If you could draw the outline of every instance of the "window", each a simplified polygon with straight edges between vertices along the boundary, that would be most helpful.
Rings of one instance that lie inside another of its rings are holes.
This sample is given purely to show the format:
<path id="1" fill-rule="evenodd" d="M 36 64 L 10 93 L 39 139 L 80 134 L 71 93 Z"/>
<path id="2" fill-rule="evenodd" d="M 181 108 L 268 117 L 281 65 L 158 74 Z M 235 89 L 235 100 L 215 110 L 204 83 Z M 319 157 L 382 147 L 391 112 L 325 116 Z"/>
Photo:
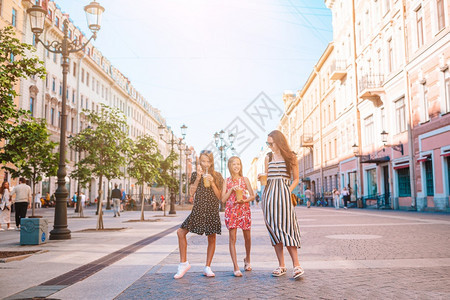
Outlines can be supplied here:
<path id="1" fill-rule="evenodd" d="M 390 38 L 387 43 L 388 43 L 388 71 L 391 72 L 392 72 L 393 68 L 393 58 L 394 60 L 393 53 L 393 47 L 392 38 Z"/>
<path id="2" fill-rule="evenodd" d="M 32 44 L 35 48 L 36 46 L 36 36 L 37 35 L 33 34 L 32 40 Z"/>
<path id="3" fill-rule="evenodd" d="M 95 79 L 96 78 L 92 77 L 92 91 L 95 91 Z"/>
<path id="4" fill-rule="evenodd" d="M 75 78 L 76 74 L 76 69 L 77 65 L 74 61 L 73 66 L 73 75 Z"/>
<path id="5" fill-rule="evenodd" d="M 89 103 L 87 97 L 86 99 L 86 109 L 88 109 L 88 105 Z"/>
<path id="6" fill-rule="evenodd" d="M 397 122 L 396 127 L 397 133 L 400 133 L 406 131 L 406 124 L 405 107 L 404 98 L 401 98 L 395 102 L 396 122 Z"/>
<path id="7" fill-rule="evenodd" d="M 368 187 L 367 194 L 368 196 L 372 196 L 377 195 L 377 184 L 376 169 L 372 169 L 367 171 L 367 189 Z"/>
<path id="8" fill-rule="evenodd" d="M 444 97 L 446 109 L 445 112 L 450 112 L 450 72 L 448 67 L 444 72 Z"/>
<path id="9" fill-rule="evenodd" d="M 59 95 L 62 96 L 62 86 L 60 82 L 59 89 Z"/>
<path id="10" fill-rule="evenodd" d="M 29 109 L 31 116 L 34 116 L 34 105 L 35 99 L 32 97 L 30 97 L 30 101 L 29 105 L 30 103 Z"/>
<path id="11" fill-rule="evenodd" d="M 55 17 L 55 23 L 54 21 L 55 26 L 59 28 L 59 17 Z"/>
<path id="12" fill-rule="evenodd" d="M 89 76 L 89 72 L 86 72 L 86 85 L 89 86 L 89 80 L 90 82 L 89 78 L 90 74 Z"/>
<path id="13" fill-rule="evenodd" d="M 373 115 L 371 115 L 364 119 L 364 125 L 365 133 L 364 144 L 365 146 L 369 145 L 373 143 L 375 139 L 374 136 L 374 128 Z"/>
<path id="14" fill-rule="evenodd" d="M 52 14 L 52 10 L 50 8 L 48 11 L 48 16 L 51 21 L 53 16 Z"/>
<path id="15" fill-rule="evenodd" d="M 53 106 L 50 110 L 50 121 L 51 125 L 54 125 L 54 110 Z"/>
<path id="16" fill-rule="evenodd" d="M 71 132 L 74 133 L 75 131 L 75 124 L 73 116 L 71 119 Z"/>
<path id="17" fill-rule="evenodd" d="M 434 191 L 433 174 L 432 161 L 430 160 L 428 160 L 424 162 L 425 173 L 426 187 L 426 196 L 434 196 Z"/>
<path id="18" fill-rule="evenodd" d="M 55 53 L 53 53 L 53 60 L 56 64 L 57 62 L 57 54 Z"/>
<path id="19" fill-rule="evenodd" d="M 398 184 L 399 193 L 399 197 L 410 197 L 411 195 L 410 177 L 409 166 L 408 168 L 404 168 L 400 169 L 397 170 Z"/>
<path id="20" fill-rule="evenodd" d="M 47 109 L 48 111 L 48 106 L 46 103 L 44 110 L 44 118 L 47 119 L 48 115 Z"/>
<path id="21" fill-rule="evenodd" d="M 417 29 L 416 27 L 417 33 L 417 40 L 418 44 L 417 44 L 419 48 L 424 44 L 423 27 L 423 10 L 421 6 L 416 10 L 416 23 Z"/>
<path id="22" fill-rule="evenodd" d="M 52 91 L 55 92 L 56 92 L 56 81 L 55 77 L 53 77 L 52 82 Z"/>
<path id="23" fill-rule="evenodd" d="M 16 27 L 17 12 L 16 9 L 13 8 L 12 11 L 12 17 L 11 22 L 12 26 Z"/>
<path id="24" fill-rule="evenodd" d="M 58 111 L 58 126 L 60 129 L 61 125 L 61 111 Z"/>
<path id="25" fill-rule="evenodd" d="M 84 68 L 82 68 L 81 77 L 81 82 L 84 83 L 84 71 L 85 73 Z"/>
<path id="26" fill-rule="evenodd" d="M 81 96 L 80 103 L 80 108 L 83 109 L 83 104 L 84 100 L 83 102 L 84 98 L 82 94 Z"/>
<path id="27" fill-rule="evenodd" d="M 445 17 L 444 4 L 444 0 L 437 0 L 436 2 L 437 12 L 438 30 L 438 31 L 442 30 L 445 26 Z"/>
<path id="28" fill-rule="evenodd" d="M 72 103 L 75 103 L 75 90 L 73 90 L 72 93 Z"/>

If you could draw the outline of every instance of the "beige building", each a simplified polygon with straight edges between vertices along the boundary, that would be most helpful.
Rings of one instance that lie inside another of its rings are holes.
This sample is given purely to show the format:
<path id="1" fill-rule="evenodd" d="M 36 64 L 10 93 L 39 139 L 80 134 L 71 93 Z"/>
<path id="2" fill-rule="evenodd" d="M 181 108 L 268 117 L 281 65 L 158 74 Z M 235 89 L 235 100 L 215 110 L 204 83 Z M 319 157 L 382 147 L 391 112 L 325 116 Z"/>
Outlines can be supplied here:
<path id="1" fill-rule="evenodd" d="M 2 14 L 7 20 L 11 19 L 11 10 L 17 6 L 17 20 L 23 42 L 35 45 L 37 49 L 37 54 L 44 63 L 47 73 L 46 79 L 28 78 L 21 81 L 20 88 L 20 98 L 18 104 L 22 108 L 29 110 L 34 117 L 46 119 L 53 140 L 59 143 L 61 105 L 62 93 L 66 92 L 67 102 L 67 140 L 89 125 L 82 110 L 100 111 L 102 104 L 117 108 L 124 113 L 129 127 L 129 137 L 133 139 L 145 134 L 153 136 L 158 143 L 162 155 L 166 157 L 170 151 L 170 146 L 160 139 L 157 127 L 161 125 L 167 126 L 165 120 L 158 109 L 152 106 L 133 86 L 129 79 L 110 63 L 99 50 L 89 43 L 84 50 L 70 54 L 69 73 L 67 77 L 67 91 L 62 91 L 62 76 L 61 55 L 49 52 L 41 45 L 36 45 L 30 28 L 29 19 L 26 15 L 26 9 L 33 5 L 34 1 L 4 1 L 0 1 Z M 64 14 L 54 1 L 49 1 L 47 5 L 48 13 L 45 23 L 45 29 L 40 38 L 44 43 L 49 44 L 53 41 L 61 41 L 63 37 L 63 21 L 69 19 L 69 38 L 73 41 L 86 42 L 90 36 L 81 32 L 71 20 L 68 14 Z M 116 183 L 129 194 L 135 194 L 139 192 L 134 179 L 127 176 L 125 167 L 123 178 L 103 182 L 104 191 L 103 195 L 107 196 L 107 189 Z M 52 193 L 56 190 L 56 177 L 44 179 L 39 185 L 38 189 L 44 196 L 47 192 Z M 78 153 L 68 148 L 66 157 L 69 161 L 67 168 L 68 175 L 74 169 L 74 165 L 78 158 Z M 84 191 L 92 202 L 95 198 L 99 180 L 93 178 L 89 190 Z M 76 192 L 77 186 L 76 180 L 67 177 L 67 185 L 70 197 Z M 146 187 L 143 194 L 153 193 L 162 194 L 164 190 Z M 164 140 L 170 140 L 171 135 L 167 130 Z M 187 160 L 182 160 L 184 168 Z M 175 144 L 175 151 L 178 151 Z"/>

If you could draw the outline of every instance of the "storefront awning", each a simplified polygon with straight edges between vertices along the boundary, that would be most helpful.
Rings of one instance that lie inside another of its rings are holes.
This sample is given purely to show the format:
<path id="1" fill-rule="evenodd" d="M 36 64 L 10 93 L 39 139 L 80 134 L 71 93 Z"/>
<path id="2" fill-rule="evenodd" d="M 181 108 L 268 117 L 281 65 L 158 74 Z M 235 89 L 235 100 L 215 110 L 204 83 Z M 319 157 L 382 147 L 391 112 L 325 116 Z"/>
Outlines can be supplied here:
<path id="1" fill-rule="evenodd" d="M 369 158 L 361 161 L 361 163 L 372 163 L 379 164 L 384 163 L 390 161 L 390 157 L 388 156 L 383 156 L 385 157 L 381 157 Z"/>
<path id="2" fill-rule="evenodd" d="M 450 152 L 446 152 L 448 153 L 442 153 L 441 156 L 444 157 L 449 157 L 450 156 Z"/>
<path id="3" fill-rule="evenodd" d="M 404 164 L 395 166 L 392 168 L 395 170 L 407 168 L 409 168 L 409 162 L 408 164 Z"/>
<path id="4" fill-rule="evenodd" d="M 418 163 L 424 162 L 430 159 L 430 156 L 421 156 L 423 157 L 419 157 L 417 160 Z"/>

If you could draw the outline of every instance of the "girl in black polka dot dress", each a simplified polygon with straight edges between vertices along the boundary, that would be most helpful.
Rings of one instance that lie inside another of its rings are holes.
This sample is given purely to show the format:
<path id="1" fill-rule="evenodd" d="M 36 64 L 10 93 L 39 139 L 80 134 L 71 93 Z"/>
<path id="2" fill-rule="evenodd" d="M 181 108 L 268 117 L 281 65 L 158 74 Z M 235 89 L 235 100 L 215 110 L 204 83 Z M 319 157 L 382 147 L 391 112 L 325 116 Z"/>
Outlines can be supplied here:
<path id="1" fill-rule="evenodd" d="M 210 267 L 215 250 L 216 242 L 216 234 L 221 234 L 221 222 L 219 214 L 219 203 L 221 195 L 221 189 L 223 185 L 223 179 L 220 173 L 214 171 L 214 160 L 212 152 L 204 149 L 200 154 L 199 160 L 200 164 L 197 168 L 197 172 L 192 172 L 190 183 L 190 195 L 194 197 L 194 205 L 191 213 L 183 223 L 177 232 L 179 245 L 180 257 L 180 263 L 178 267 L 178 271 L 174 276 L 175 279 L 181 278 L 190 268 L 187 258 L 187 242 L 186 235 L 190 232 L 201 235 L 205 234 L 208 238 L 206 265 L 204 269 L 204 275 L 210 277 L 215 276 Z"/>

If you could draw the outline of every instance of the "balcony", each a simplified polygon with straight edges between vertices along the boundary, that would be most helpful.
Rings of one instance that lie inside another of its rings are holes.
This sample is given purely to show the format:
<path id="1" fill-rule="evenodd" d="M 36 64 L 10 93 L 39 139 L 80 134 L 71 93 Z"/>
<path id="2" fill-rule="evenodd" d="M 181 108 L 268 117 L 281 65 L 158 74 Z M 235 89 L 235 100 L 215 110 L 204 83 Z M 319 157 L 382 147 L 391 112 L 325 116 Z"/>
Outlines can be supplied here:
<path id="1" fill-rule="evenodd" d="M 313 139 L 313 135 L 309 134 L 306 134 L 301 136 L 300 146 L 303 147 L 310 147 L 312 148 L 314 144 Z"/>
<path id="2" fill-rule="evenodd" d="M 364 100 L 368 100 L 373 102 L 373 103 L 377 108 L 383 104 L 380 95 L 386 93 L 383 86 L 384 80 L 384 75 L 363 75 L 359 81 L 359 97 Z"/>
<path id="3" fill-rule="evenodd" d="M 344 78 L 347 74 L 346 67 L 347 64 L 345 60 L 335 60 L 331 63 L 330 68 L 330 79 L 333 80 L 340 80 Z"/>

